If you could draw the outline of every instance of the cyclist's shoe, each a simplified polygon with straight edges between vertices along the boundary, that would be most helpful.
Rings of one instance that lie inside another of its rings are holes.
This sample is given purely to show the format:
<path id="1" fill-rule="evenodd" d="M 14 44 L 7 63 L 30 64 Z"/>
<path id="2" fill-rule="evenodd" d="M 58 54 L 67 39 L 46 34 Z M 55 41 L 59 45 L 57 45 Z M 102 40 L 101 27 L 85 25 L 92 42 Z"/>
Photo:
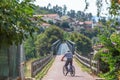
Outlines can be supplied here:
<path id="1" fill-rule="evenodd" d="M 65 75 L 66 77 L 68 73 L 68 70 Z"/>

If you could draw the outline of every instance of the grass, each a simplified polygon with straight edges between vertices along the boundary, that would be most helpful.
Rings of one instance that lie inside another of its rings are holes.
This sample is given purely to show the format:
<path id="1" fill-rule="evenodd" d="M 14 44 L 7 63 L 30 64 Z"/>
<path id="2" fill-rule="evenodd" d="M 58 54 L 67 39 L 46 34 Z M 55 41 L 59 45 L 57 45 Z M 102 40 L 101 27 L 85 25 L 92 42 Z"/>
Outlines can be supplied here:
<path id="1" fill-rule="evenodd" d="M 96 77 L 94 76 L 98 77 L 96 76 L 100 77 L 98 75 L 93 73 L 90 68 L 87 67 L 81 63 L 80 62 L 77 58 L 74 59 L 78 65 L 79 66 L 81 67 L 81 70 L 86 72 L 90 74 L 90 75 Z M 100 78 L 101 80 L 102 80 L 102 78 Z M 103 79 L 103 80 L 104 80 L 105 79 Z"/>
<path id="2" fill-rule="evenodd" d="M 42 69 L 43 70 L 39 72 L 41 73 L 39 73 L 35 76 L 35 80 L 40 80 L 45 76 L 49 69 L 52 65 L 53 61 L 54 63 L 54 58 Z"/>
<path id="3" fill-rule="evenodd" d="M 31 77 L 31 63 L 36 60 L 38 59 L 35 58 L 33 58 L 31 59 L 27 61 L 26 60 L 25 69 L 25 77 Z"/>
<path id="4" fill-rule="evenodd" d="M 120 80 L 120 69 L 118 72 L 118 76 L 119 80 Z"/>
<path id="5" fill-rule="evenodd" d="M 92 76 L 95 76 L 96 78 L 96 80 L 104 80 L 106 79 L 101 77 L 100 79 L 100 76 L 93 73 L 90 68 L 89 68 L 85 66 L 81 63 L 80 62 L 77 58 L 73 59 L 75 60 L 77 64 L 81 67 L 82 71 L 84 71 L 88 73 Z"/>
<path id="6" fill-rule="evenodd" d="M 90 71 L 92 70 L 88 68 L 81 63 L 80 63 L 78 59 L 74 58 L 74 59 L 81 68 L 83 72 L 84 71 L 85 71 L 89 73 L 93 73 Z"/>

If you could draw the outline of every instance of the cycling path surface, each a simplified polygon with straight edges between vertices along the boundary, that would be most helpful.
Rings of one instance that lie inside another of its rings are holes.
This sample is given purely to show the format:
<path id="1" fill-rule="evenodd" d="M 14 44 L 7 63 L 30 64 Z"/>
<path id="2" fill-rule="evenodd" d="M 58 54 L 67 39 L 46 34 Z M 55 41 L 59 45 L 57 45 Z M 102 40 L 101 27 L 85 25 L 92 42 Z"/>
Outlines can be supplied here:
<path id="1" fill-rule="evenodd" d="M 86 72 L 82 71 L 79 65 L 74 61 L 73 60 L 73 64 L 75 68 L 75 75 L 76 76 L 72 77 L 69 72 L 67 75 L 68 76 L 64 76 L 62 71 L 63 69 L 63 67 L 65 63 L 65 61 L 61 62 L 63 61 L 60 61 L 62 56 L 64 55 L 57 55 L 54 62 L 51 67 L 48 71 L 48 73 L 44 76 L 42 80 L 97 80 L 95 78 L 97 77 L 93 76 L 92 76 Z"/>

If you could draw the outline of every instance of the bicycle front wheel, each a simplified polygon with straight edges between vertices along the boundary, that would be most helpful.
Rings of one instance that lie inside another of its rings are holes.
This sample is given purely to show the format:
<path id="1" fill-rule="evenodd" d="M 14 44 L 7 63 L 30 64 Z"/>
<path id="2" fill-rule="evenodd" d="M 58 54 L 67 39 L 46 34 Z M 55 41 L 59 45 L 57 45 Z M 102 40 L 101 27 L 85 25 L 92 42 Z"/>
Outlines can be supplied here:
<path id="1" fill-rule="evenodd" d="M 67 71 L 65 66 L 63 66 L 63 73 L 66 77 L 68 71 Z"/>

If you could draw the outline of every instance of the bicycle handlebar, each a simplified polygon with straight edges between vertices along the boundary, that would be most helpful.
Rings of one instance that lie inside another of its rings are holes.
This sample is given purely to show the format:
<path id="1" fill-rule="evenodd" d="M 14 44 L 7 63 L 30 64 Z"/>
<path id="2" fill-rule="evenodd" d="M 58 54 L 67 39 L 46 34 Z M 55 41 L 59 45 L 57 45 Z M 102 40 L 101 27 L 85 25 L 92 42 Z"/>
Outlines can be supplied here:
<path id="1" fill-rule="evenodd" d="M 60 60 L 63 61 L 67 61 L 65 60 Z"/>

